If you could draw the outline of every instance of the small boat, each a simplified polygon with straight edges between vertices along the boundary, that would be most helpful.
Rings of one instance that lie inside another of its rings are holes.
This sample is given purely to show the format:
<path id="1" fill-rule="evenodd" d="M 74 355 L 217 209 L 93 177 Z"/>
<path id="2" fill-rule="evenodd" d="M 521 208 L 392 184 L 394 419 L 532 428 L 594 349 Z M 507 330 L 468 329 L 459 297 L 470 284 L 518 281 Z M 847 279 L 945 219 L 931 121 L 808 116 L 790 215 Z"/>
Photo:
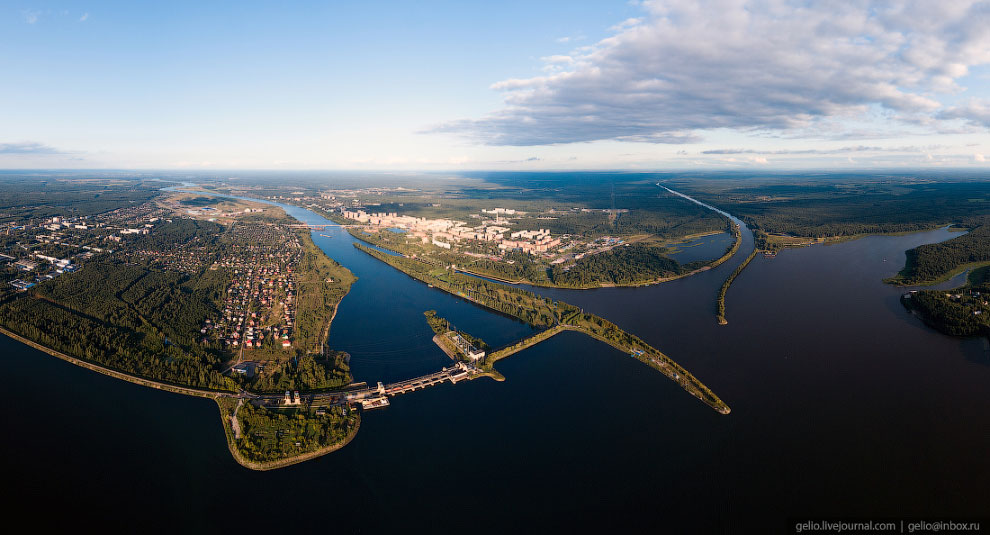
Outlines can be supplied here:
<path id="1" fill-rule="evenodd" d="M 318 234 L 322 237 L 328 238 L 332 238 L 332 236 L 324 234 L 320 233 L 322 234 Z"/>

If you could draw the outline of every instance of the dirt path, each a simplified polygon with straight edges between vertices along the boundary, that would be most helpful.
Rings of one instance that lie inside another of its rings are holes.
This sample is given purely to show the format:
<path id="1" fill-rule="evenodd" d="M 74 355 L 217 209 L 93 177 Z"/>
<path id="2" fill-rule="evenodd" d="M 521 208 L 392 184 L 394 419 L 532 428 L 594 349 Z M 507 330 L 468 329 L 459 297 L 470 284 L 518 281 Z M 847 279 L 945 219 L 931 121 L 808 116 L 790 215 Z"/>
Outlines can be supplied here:
<path id="1" fill-rule="evenodd" d="M 239 408 L 243 405 L 243 399 L 239 399 L 238 403 L 233 412 L 231 418 L 231 427 L 234 434 L 234 438 L 237 439 L 241 438 L 241 431 L 239 423 L 237 419 L 237 412 Z"/>

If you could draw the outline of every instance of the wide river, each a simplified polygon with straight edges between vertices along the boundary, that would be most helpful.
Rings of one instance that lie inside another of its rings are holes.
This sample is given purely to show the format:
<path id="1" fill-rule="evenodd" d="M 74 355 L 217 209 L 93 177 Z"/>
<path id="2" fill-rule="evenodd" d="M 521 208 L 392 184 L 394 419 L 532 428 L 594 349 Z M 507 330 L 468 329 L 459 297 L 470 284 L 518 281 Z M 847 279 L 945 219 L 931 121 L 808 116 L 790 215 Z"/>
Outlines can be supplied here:
<path id="1" fill-rule="evenodd" d="M 906 249 L 956 236 L 944 230 L 787 250 L 770 260 L 759 255 L 735 282 L 727 296 L 728 326 L 715 324 L 715 294 L 728 273 L 753 249 L 752 236 L 746 229 L 742 249 L 732 260 L 709 272 L 653 287 L 586 291 L 538 290 L 600 314 L 656 346 L 691 371 L 732 407 L 731 415 L 721 416 L 658 373 L 606 345 L 577 333 L 565 333 L 499 363 L 503 384 L 485 379 L 438 387 L 394 398 L 388 409 L 366 413 L 356 440 L 337 453 L 281 470 L 257 473 L 237 466 L 227 450 L 214 402 L 151 390 L 76 367 L 1 337 L 7 402 L 3 414 L 2 462 L 8 510 L 46 510 L 35 526 L 77 528 L 90 522 L 142 531 L 371 532 L 382 530 L 494 532 L 602 528 L 662 532 L 782 532 L 789 517 L 985 515 L 990 466 L 990 364 L 985 340 L 946 337 L 926 327 L 898 304 L 899 289 L 881 283 L 902 266 Z M 436 370 L 450 361 L 433 343 L 422 311 L 432 309 L 496 347 L 532 332 L 527 326 L 428 287 L 354 249 L 348 233 L 334 228 L 313 234 L 315 242 L 359 277 L 330 330 L 329 346 L 350 352 L 356 380 L 389 381 Z M 288 213 L 309 224 L 328 222 L 307 210 L 284 205 Z"/>

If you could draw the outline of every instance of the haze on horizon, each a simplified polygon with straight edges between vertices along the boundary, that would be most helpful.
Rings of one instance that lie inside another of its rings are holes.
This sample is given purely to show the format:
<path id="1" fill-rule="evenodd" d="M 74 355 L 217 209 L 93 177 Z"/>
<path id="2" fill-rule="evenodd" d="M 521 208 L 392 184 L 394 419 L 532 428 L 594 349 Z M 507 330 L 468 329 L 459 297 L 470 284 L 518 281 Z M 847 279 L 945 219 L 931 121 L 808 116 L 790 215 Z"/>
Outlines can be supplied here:
<path id="1" fill-rule="evenodd" d="M 347 4 L 311 2 L 265 3 L 8 2 L 0 10 L 0 65 L 6 82 L 0 86 L 0 168 L 464 170 L 563 169 L 861 169 L 951 167 L 987 169 L 990 150 L 990 2 L 963 0 L 936 2 L 651 1 L 458 3 L 446 2 Z"/>

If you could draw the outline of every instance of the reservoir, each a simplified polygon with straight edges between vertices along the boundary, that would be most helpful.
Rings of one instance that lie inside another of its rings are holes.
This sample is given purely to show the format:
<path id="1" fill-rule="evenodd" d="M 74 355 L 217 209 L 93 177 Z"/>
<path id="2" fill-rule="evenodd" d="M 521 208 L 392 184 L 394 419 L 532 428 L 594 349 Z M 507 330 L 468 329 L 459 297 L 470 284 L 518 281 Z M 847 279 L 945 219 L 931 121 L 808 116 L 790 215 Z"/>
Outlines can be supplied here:
<path id="1" fill-rule="evenodd" d="M 359 434 L 346 448 L 325 457 L 272 472 L 254 472 L 237 465 L 228 452 L 214 402 L 170 394 L 119 381 L 74 366 L 0 337 L 8 402 L 3 412 L 2 464 L 9 508 L 53 508 L 37 525 L 66 528 L 99 520 L 121 529 L 204 531 L 227 529 L 364 532 L 384 530 L 494 532 L 604 528 L 680 532 L 782 532 L 791 517 L 977 516 L 986 510 L 985 491 L 990 475 L 990 395 L 990 362 L 983 340 L 946 337 L 926 327 L 899 305 L 900 290 L 880 282 L 902 267 L 905 249 L 958 236 L 944 229 L 902 236 L 868 237 L 834 245 L 785 250 L 772 259 L 757 256 L 727 292 L 727 326 L 715 324 L 715 296 L 722 281 L 754 247 L 747 229 L 739 253 L 717 269 L 656 286 L 581 291 L 534 288 L 536 292 L 581 306 L 639 336 L 683 365 L 733 408 L 728 416 L 718 414 L 660 374 L 603 343 L 570 331 L 498 363 L 505 383 L 484 379 L 440 386 L 394 398 L 389 409 L 365 413 Z M 350 352 L 355 380 L 387 382 L 437 370 L 451 361 L 435 346 L 422 312 L 431 309 L 496 347 L 530 334 L 530 327 L 421 284 L 352 247 L 353 239 L 339 226 L 312 234 L 317 245 L 359 277 L 332 324 L 328 346 Z M 283 206 L 292 216 L 312 225 L 330 223 L 305 209 Z"/>

